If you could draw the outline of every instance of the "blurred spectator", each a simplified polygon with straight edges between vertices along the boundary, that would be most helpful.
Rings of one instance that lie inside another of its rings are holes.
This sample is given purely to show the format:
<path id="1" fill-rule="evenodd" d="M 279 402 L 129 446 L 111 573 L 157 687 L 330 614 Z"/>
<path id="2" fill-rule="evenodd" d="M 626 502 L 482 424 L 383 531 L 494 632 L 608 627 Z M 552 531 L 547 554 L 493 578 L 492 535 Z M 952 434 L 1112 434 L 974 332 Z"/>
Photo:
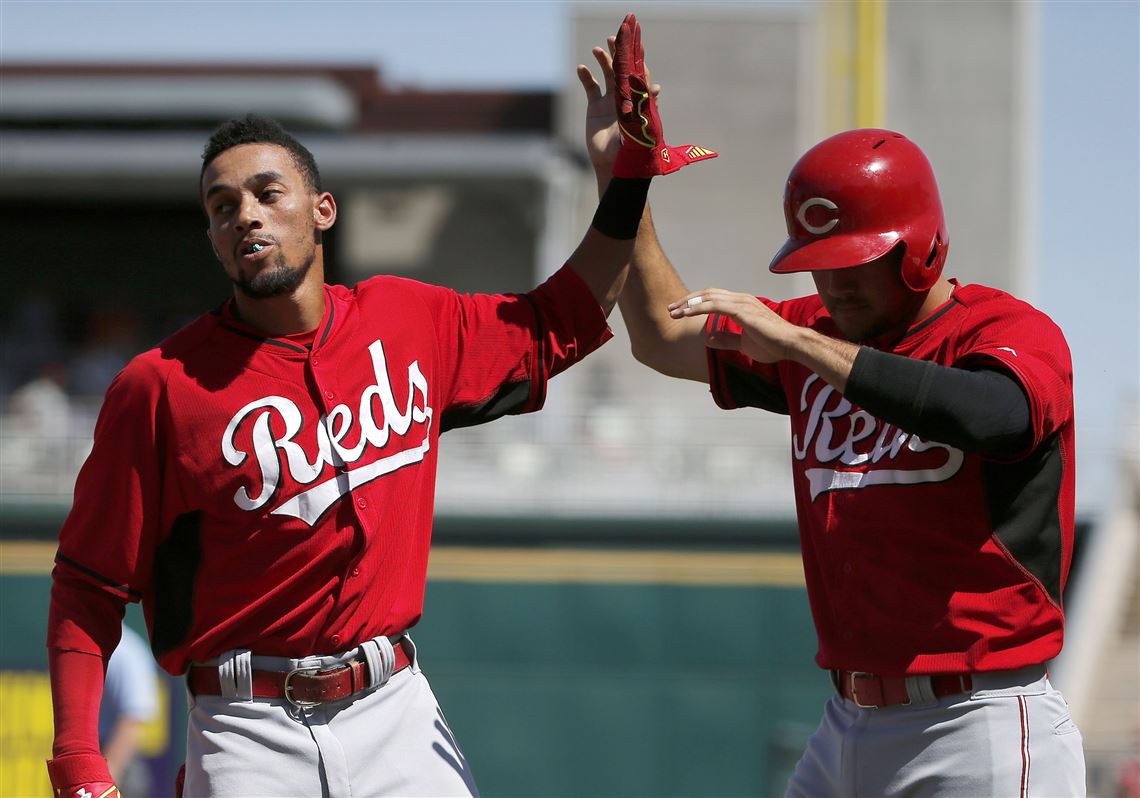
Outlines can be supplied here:
<path id="1" fill-rule="evenodd" d="M 150 794 L 150 774 L 136 757 L 143 725 L 154 718 L 158 711 L 158 684 L 155 661 L 146 642 L 124 622 L 121 641 L 109 660 L 100 710 L 98 727 L 100 747 L 116 783 L 125 795 L 141 796 Z"/>
<path id="2" fill-rule="evenodd" d="M 49 360 L 40 364 L 34 377 L 14 390 L 9 396 L 8 411 L 14 424 L 25 434 L 38 437 L 63 437 L 70 433 L 71 407 L 67 391 L 68 375 L 65 365 L 57 360 Z"/>
<path id="3" fill-rule="evenodd" d="M 80 350 L 71 365 L 72 393 L 78 397 L 102 397 L 116 374 L 143 348 L 140 339 L 140 322 L 131 310 L 115 306 L 106 305 L 93 309 L 89 316 L 84 338 L 80 345 Z"/>
<path id="4" fill-rule="evenodd" d="M 55 480 L 69 487 L 86 448 L 77 445 L 77 437 L 83 432 L 78 426 L 75 411 L 67 391 L 68 373 L 62 362 L 50 360 L 41 364 L 34 378 L 12 391 L 8 397 L 7 414 L 4 419 L 3 456 L 5 467 L 5 488 L 38 492 Z"/>
<path id="5" fill-rule="evenodd" d="M 4 324 L 0 355 L 0 390 L 5 395 L 13 388 L 34 378 L 42 364 L 59 360 L 63 352 L 59 309 L 55 299 L 44 293 L 32 292 L 21 300 L 11 319 Z"/>

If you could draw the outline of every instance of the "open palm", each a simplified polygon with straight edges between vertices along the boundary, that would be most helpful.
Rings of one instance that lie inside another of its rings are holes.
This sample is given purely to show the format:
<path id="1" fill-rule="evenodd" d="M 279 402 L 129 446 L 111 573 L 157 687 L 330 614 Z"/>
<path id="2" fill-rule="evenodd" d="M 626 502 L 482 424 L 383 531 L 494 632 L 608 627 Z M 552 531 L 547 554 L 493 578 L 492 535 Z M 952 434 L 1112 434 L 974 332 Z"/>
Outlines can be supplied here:
<path id="1" fill-rule="evenodd" d="M 591 51 L 599 65 L 604 82 L 600 85 L 586 65 L 578 65 L 577 74 L 585 92 L 587 101 L 585 134 L 588 155 L 592 164 L 603 173 L 608 175 L 621 144 L 614 98 L 614 75 L 612 59 L 615 46 L 615 36 L 607 37 L 608 51 L 598 46 Z M 658 85 L 650 84 L 650 92 L 655 98 L 661 89 Z M 648 67 L 645 76 L 650 77 Z"/>

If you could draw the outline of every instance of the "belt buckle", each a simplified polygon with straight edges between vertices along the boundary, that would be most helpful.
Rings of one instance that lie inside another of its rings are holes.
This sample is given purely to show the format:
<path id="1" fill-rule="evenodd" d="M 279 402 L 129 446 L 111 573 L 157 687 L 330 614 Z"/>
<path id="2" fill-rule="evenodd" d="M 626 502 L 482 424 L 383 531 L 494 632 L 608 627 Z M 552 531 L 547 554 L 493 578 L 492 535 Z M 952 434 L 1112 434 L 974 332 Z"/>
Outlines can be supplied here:
<path id="1" fill-rule="evenodd" d="M 306 710 L 317 706 L 323 702 L 317 701 L 311 701 L 300 699 L 296 699 L 291 695 L 290 688 L 291 679 L 298 674 L 314 674 L 318 673 L 323 669 L 319 666 L 308 666 L 295 668 L 286 674 L 283 687 L 284 697 L 291 705 L 301 710 Z"/>
<path id="2" fill-rule="evenodd" d="M 864 704 L 860 702 L 856 686 L 856 677 L 874 677 L 874 673 L 858 671 L 850 671 L 848 674 L 848 687 L 851 694 L 851 699 L 858 708 L 880 708 L 875 704 Z"/>

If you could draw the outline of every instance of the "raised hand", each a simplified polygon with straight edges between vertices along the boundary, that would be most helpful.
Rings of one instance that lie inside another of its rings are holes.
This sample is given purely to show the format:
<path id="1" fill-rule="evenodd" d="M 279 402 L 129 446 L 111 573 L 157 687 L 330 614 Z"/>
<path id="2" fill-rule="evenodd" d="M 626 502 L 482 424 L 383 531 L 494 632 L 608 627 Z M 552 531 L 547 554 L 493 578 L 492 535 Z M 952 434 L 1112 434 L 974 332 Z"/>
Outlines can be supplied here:
<path id="1" fill-rule="evenodd" d="M 604 172 L 607 179 L 612 171 L 612 166 L 621 144 L 613 96 L 614 86 L 614 73 L 612 63 L 612 55 L 615 45 L 615 37 L 611 36 L 607 40 L 609 52 L 600 47 L 593 48 L 592 53 L 599 65 L 606 93 L 586 65 L 578 65 L 577 75 L 586 95 L 586 141 L 588 157 L 595 168 Z"/>
<path id="2" fill-rule="evenodd" d="M 646 178 L 671 173 L 690 163 L 717 157 L 717 152 L 694 145 L 671 147 L 666 144 L 654 94 L 650 90 L 649 78 L 645 67 L 640 25 L 632 12 L 623 21 L 614 40 L 612 68 L 612 91 L 622 142 L 614 163 L 613 172 L 614 177 Z"/>

